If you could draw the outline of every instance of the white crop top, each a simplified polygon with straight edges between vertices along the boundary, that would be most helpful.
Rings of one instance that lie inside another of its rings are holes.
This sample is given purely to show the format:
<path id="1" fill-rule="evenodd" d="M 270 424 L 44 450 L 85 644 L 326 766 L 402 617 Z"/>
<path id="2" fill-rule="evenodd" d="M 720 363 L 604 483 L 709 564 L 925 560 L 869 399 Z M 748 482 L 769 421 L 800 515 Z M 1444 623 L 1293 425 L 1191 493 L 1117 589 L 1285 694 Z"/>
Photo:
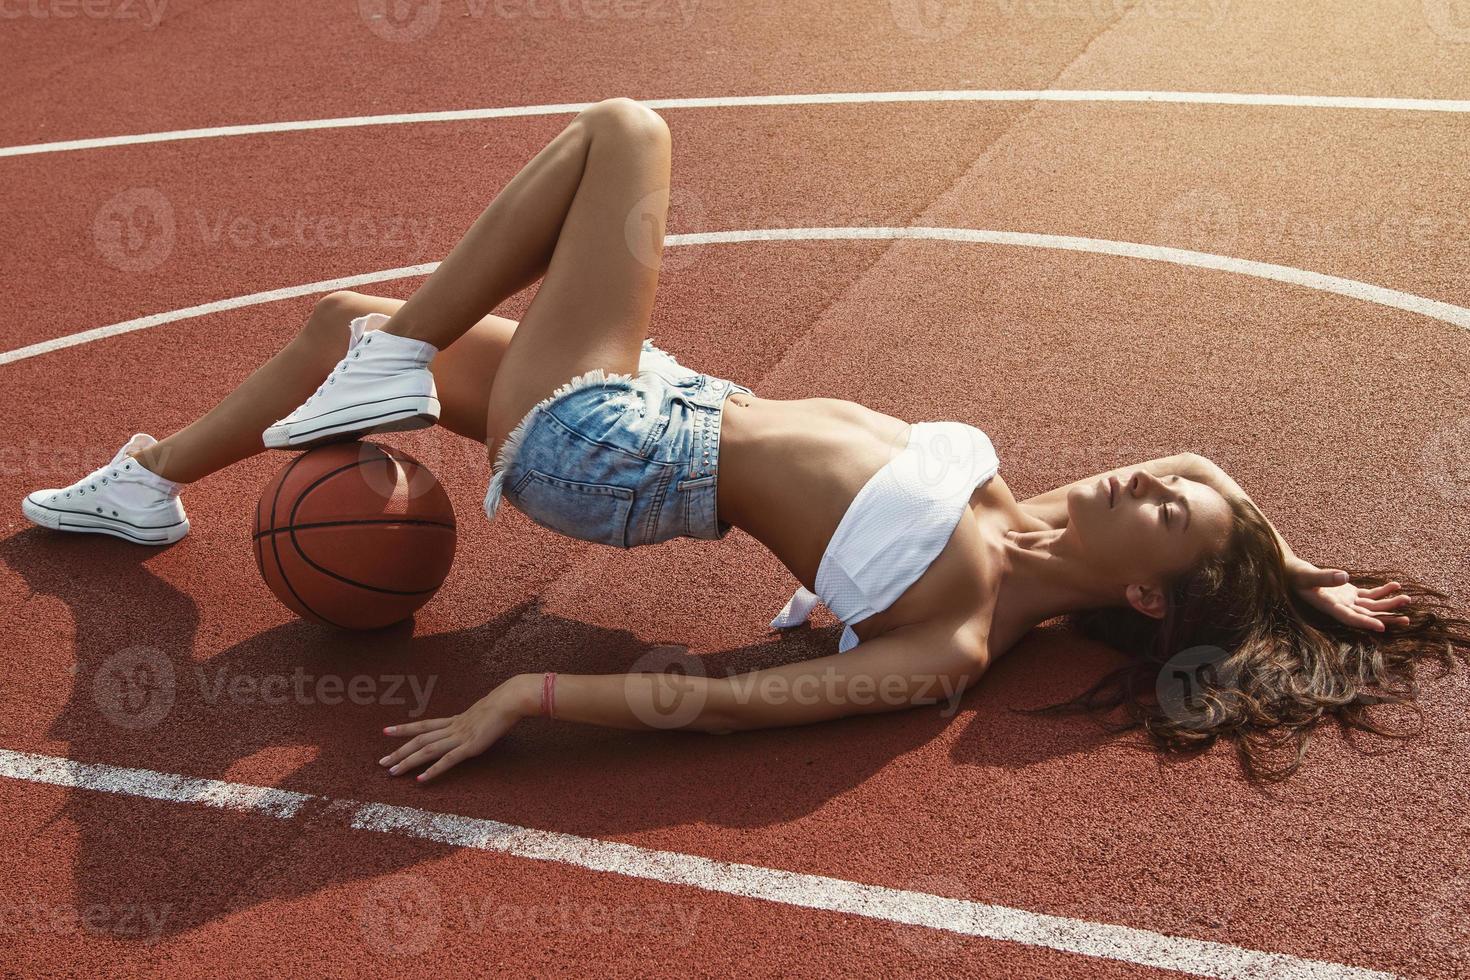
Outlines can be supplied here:
<path id="1" fill-rule="evenodd" d="M 771 623 L 772 628 L 788 628 L 806 621 L 818 601 L 846 624 L 838 649 L 844 653 L 860 642 L 851 625 L 887 608 L 925 571 L 947 544 L 975 488 L 994 476 L 1000 464 L 988 435 L 976 427 L 953 421 L 911 423 L 907 446 L 869 479 L 849 505 L 824 552 L 815 581 L 816 593 L 801 586 Z"/>

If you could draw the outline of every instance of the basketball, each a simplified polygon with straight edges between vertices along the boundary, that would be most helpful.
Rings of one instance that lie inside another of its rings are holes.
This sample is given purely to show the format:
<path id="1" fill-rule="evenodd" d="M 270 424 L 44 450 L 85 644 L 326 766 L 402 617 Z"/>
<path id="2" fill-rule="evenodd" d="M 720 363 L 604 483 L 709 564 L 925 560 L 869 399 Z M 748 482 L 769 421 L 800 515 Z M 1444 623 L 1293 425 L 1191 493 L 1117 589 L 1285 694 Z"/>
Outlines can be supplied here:
<path id="1" fill-rule="evenodd" d="M 326 445 L 294 457 L 265 487 L 257 504 L 253 538 L 255 556 L 263 579 L 277 598 L 305 620 L 358 631 L 386 626 L 409 617 L 435 594 L 451 568 L 456 544 L 456 524 L 450 500 L 433 474 L 407 452 L 373 443 L 354 441 Z"/>

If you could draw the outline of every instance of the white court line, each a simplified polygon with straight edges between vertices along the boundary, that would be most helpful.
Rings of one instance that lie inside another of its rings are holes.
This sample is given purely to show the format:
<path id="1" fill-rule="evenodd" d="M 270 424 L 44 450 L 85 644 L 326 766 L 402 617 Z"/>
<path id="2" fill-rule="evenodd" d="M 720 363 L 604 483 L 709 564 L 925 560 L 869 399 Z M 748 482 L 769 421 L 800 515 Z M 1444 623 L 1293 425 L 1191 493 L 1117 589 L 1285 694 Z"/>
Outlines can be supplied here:
<path id="1" fill-rule="evenodd" d="M 1336 294 L 1437 319 L 1470 330 L 1470 309 L 1408 293 L 1354 280 L 1286 266 L 1176 248 L 1101 239 L 977 229 L 933 227 L 816 227 L 812 228 L 759 229 L 669 235 L 664 239 L 668 247 L 777 241 L 928 240 L 1003 245 L 1080 252 L 1148 260 L 1246 275 Z M 185 319 L 282 300 L 380 282 L 425 275 L 437 268 L 437 262 L 303 284 L 244 295 L 94 328 L 0 353 L 0 366 L 69 347 Z"/>
<path id="2" fill-rule="evenodd" d="M 1226 980 L 1270 977 L 1279 980 L 1388 980 L 1394 975 L 1373 970 L 1175 936 L 1119 925 L 1092 922 L 971 901 L 744 864 L 517 826 L 479 818 L 154 772 L 0 749 L 0 776 L 37 783 L 247 812 L 284 820 L 296 819 L 309 804 L 316 804 L 307 830 L 348 828 L 433 841 L 453 847 L 482 850 L 786 905 L 841 913 Z"/>
<path id="3" fill-rule="evenodd" d="M 1456 113 L 1470 113 L 1470 100 L 1169 91 L 1097 90 L 933 90 L 639 99 L 651 109 L 680 109 L 888 103 L 994 102 L 1144 103 Z M 225 126 L 0 147 L 0 158 L 163 142 L 339 128 L 451 122 L 500 118 L 572 114 L 594 104 L 583 102 L 359 116 Z"/>

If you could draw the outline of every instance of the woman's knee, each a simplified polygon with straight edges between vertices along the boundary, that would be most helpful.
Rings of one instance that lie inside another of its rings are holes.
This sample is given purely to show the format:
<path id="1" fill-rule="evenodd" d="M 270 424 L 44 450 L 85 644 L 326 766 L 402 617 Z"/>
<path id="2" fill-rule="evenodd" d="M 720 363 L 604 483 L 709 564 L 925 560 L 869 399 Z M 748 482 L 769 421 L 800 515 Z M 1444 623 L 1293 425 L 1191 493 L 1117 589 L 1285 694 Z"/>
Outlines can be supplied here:
<path id="1" fill-rule="evenodd" d="M 659 114 L 638 101 L 624 97 L 616 97 L 601 101 L 581 111 L 577 118 L 594 131 L 610 132 L 647 139 L 667 141 L 669 137 L 668 125 Z"/>
<path id="2" fill-rule="evenodd" d="M 317 300 L 301 331 L 302 336 L 326 342 L 345 341 L 349 334 L 351 320 L 364 312 L 364 296 L 348 290 L 340 290 L 327 294 Z"/>

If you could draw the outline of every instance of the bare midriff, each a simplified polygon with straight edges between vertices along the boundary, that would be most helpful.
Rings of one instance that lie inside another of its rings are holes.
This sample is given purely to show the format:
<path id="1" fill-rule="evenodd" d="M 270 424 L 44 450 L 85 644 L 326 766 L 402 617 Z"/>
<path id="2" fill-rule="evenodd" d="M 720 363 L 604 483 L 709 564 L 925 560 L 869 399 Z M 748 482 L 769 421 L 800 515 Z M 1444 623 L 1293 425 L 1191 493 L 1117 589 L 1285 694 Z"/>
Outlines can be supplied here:
<path id="1" fill-rule="evenodd" d="M 737 392 L 726 399 L 720 433 L 717 502 L 720 520 L 742 529 L 772 551 L 804 586 L 814 591 L 817 572 L 828 544 L 847 509 L 865 483 L 908 444 L 910 423 L 852 402 L 833 398 L 769 399 Z M 923 587 L 935 572 L 963 568 L 964 560 L 951 553 L 944 562 L 939 559 L 891 607 L 852 625 L 861 640 L 931 616 L 943 592 L 954 598 L 955 588 Z M 975 535 L 966 535 L 958 548 L 974 550 Z M 953 539 L 947 553 L 958 547 Z"/>

